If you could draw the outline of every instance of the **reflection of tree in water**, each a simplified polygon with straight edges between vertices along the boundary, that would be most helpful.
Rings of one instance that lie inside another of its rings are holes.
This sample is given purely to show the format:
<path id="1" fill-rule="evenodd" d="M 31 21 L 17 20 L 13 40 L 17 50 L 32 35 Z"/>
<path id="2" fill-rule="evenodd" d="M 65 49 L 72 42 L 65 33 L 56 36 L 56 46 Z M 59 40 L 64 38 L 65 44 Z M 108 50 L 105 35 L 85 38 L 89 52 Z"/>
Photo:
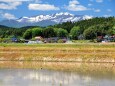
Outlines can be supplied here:
<path id="1" fill-rule="evenodd" d="M 111 79 L 112 78 L 110 77 L 115 78 L 115 64 L 113 63 L 85 63 L 69 62 L 40 62 L 36 61 L 30 62 L 11 62 L 13 61 L 9 62 L 11 61 L 7 62 L 8 61 L 4 62 L 0 62 L 0 67 L 3 68 L 25 68 L 40 69 L 45 69 L 52 70 L 63 71 L 70 72 L 74 72 L 82 76 L 83 74 L 83 76 L 87 76 L 97 78 L 104 78 L 106 77 Z"/>
<path id="2" fill-rule="evenodd" d="M 34 86 L 34 85 L 36 86 L 36 85 L 45 86 L 69 86 L 73 85 L 72 86 L 76 85 L 81 86 L 79 85 L 82 81 L 83 84 L 88 84 L 86 83 L 91 82 L 91 78 L 90 77 L 80 76 L 76 74 L 69 72 L 70 73 L 66 72 L 52 71 L 44 70 L 40 70 L 24 69 L 7 69 L 3 71 L 0 71 L 0 80 L 3 80 L 3 86 L 5 86 L 9 84 L 9 85 L 13 86 L 17 85 L 16 86 L 20 85 L 23 86 L 26 84 L 28 84 L 28 86 L 32 86 L 30 85 Z M 18 84 L 18 85 L 15 84 L 19 83 Z M 31 84 L 35 84 L 33 85 Z M 46 84 L 48 85 L 45 85 Z"/>
<path id="3" fill-rule="evenodd" d="M 0 79 L 0 86 L 3 82 L 2 79 L 1 81 Z"/>
<path id="4" fill-rule="evenodd" d="M 62 72 L 52 71 L 42 70 L 40 71 L 34 71 L 28 72 L 28 74 L 24 76 L 24 79 L 28 79 L 35 80 L 39 81 L 43 83 L 46 82 L 46 83 L 48 82 L 51 83 L 49 82 L 53 83 L 58 84 L 62 85 L 60 84 L 68 85 L 70 83 L 74 82 L 79 76 L 74 75 L 74 74 Z"/>
<path id="5" fill-rule="evenodd" d="M 102 86 L 108 86 L 108 84 L 111 84 L 111 86 L 115 86 L 114 82 L 115 78 L 115 72 L 114 63 L 102 63 L 104 64 L 96 63 L 83 63 L 65 62 L 23 62 L 17 63 L 19 62 L 3 63 L 2 61 L 1 65 L 4 64 L 8 64 L 12 65 L 9 67 L 18 68 L 29 68 L 27 69 L 1 69 L 0 72 L 0 81 L 4 82 L 1 84 L 7 83 L 12 85 L 10 86 L 13 86 L 12 83 L 16 84 L 17 83 L 22 86 L 26 86 L 22 83 L 28 84 L 28 86 L 35 86 L 37 85 L 42 86 L 76 86 L 86 86 L 86 85 L 90 86 L 94 86 L 98 83 L 99 84 L 106 83 Z M 5 66 L 8 67 L 8 65 Z M 35 85 L 31 85 L 34 84 L 36 84 Z M 6 84 L 5 86 L 7 86 Z M 16 86 L 18 86 L 17 84 Z M 100 84 L 99 86 L 101 86 Z"/>

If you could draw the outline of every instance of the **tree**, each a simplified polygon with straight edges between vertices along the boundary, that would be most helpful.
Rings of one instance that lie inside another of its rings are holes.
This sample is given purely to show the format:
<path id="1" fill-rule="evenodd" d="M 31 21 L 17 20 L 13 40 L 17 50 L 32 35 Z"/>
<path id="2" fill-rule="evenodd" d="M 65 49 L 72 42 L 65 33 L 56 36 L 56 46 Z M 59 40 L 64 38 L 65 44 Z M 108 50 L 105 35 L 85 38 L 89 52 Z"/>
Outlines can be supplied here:
<path id="1" fill-rule="evenodd" d="M 43 32 L 42 28 L 33 28 L 32 31 L 32 37 L 38 36 L 42 36 L 43 34 L 42 30 Z"/>
<path id="2" fill-rule="evenodd" d="M 55 37 L 56 35 L 56 33 L 53 28 L 49 27 L 50 28 L 45 28 L 43 31 L 43 33 L 44 37 L 48 38 L 51 37 Z"/>
<path id="3" fill-rule="evenodd" d="M 115 26 L 112 27 L 112 28 L 108 30 L 108 34 L 113 35 L 115 35 Z"/>
<path id="4" fill-rule="evenodd" d="M 70 34 L 71 38 L 75 40 L 79 38 L 77 37 L 81 34 L 80 31 L 80 27 L 76 26 L 75 26 L 71 29 Z"/>
<path id="5" fill-rule="evenodd" d="M 23 38 L 26 39 L 31 39 L 32 37 L 32 31 L 33 30 L 29 29 L 28 30 L 27 29 L 23 35 Z"/>
<path id="6" fill-rule="evenodd" d="M 112 29 L 113 34 L 115 35 L 115 25 Z"/>
<path id="7" fill-rule="evenodd" d="M 94 39 L 96 36 L 95 30 L 93 28 L 89 28 L 85 30 L 83 34 L 86 39 Z"/>
<path id="8" fill-rule="evenodd" d="M 67 30 L 60 28 L 57 30 L 57 36 L 60 37 L 67 37 L 68 35 L 68 34 Z"/>
<path id="9" fill-rule="evenodd" d="M 66 22 L 65 22 L 61 24 L 55 25 L 54 24 L 55 29 L 57 27 L 58 28 L 62 28 L 68 31 L 68 34 L 73 27 L 74 27 L 74 23 L 70 21 Z"/>

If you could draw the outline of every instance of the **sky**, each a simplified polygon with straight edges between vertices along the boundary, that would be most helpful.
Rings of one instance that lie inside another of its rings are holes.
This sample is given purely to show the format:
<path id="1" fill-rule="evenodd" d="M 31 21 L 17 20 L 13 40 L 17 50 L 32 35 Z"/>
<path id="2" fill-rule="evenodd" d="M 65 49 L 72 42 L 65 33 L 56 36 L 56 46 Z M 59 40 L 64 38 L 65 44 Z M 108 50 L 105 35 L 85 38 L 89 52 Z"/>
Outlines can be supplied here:
<path id="1" fill-rule="evenodd" d="M 7 19 L 17 19 L 24 16 L 31 17 L 29 16 L 34 16 L 42 14 L 44 15 L 49 14 L 51 14 L 63 12 L 67 12 L 77 15 L 87 15 L 95 17 L 102 17 L 115 16 L 115 0 L 0 0 L 0 20 Z"/>

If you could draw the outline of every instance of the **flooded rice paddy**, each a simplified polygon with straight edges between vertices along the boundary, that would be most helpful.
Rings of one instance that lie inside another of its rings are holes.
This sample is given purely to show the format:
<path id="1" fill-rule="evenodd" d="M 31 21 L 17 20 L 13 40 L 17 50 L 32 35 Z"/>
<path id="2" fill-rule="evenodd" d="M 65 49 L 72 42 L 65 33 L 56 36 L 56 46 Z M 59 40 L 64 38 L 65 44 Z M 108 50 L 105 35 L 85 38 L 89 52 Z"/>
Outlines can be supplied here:
<path id="1" fill-rule="evenodd" d="M 1 61 L 0 64 L 0 86 L 115 86 L 115 64 L 113 63 L 85 63 L 67 62 L 31 62 L 23 62 L 5 61 Z"/>

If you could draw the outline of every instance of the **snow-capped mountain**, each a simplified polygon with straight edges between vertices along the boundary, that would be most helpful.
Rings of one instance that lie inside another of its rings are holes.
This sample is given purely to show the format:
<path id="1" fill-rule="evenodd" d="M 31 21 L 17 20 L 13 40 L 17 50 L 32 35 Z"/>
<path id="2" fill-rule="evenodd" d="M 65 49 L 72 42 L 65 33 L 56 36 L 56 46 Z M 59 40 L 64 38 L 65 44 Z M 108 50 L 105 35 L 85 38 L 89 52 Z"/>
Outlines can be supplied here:
<path id="1" fill-rule="evenodd" d="M 90 19 L 93 17 L 91 16 L 85 15 L 81 16 L 83 15 L 76 15 L 66 12 L 65 13 L 61 12 L 62 13 L 58 13 L 49 15 L 41 15 L 29 17 L 22 17 L 18 19 L 14 20 L 5 20 L 0 22 L 0 25 L 3 25 L 11 27 L 17 27 L 32 26 L 45 26 L 57 24 L 69 21 L 76 22 L 81 20 Z"/>

